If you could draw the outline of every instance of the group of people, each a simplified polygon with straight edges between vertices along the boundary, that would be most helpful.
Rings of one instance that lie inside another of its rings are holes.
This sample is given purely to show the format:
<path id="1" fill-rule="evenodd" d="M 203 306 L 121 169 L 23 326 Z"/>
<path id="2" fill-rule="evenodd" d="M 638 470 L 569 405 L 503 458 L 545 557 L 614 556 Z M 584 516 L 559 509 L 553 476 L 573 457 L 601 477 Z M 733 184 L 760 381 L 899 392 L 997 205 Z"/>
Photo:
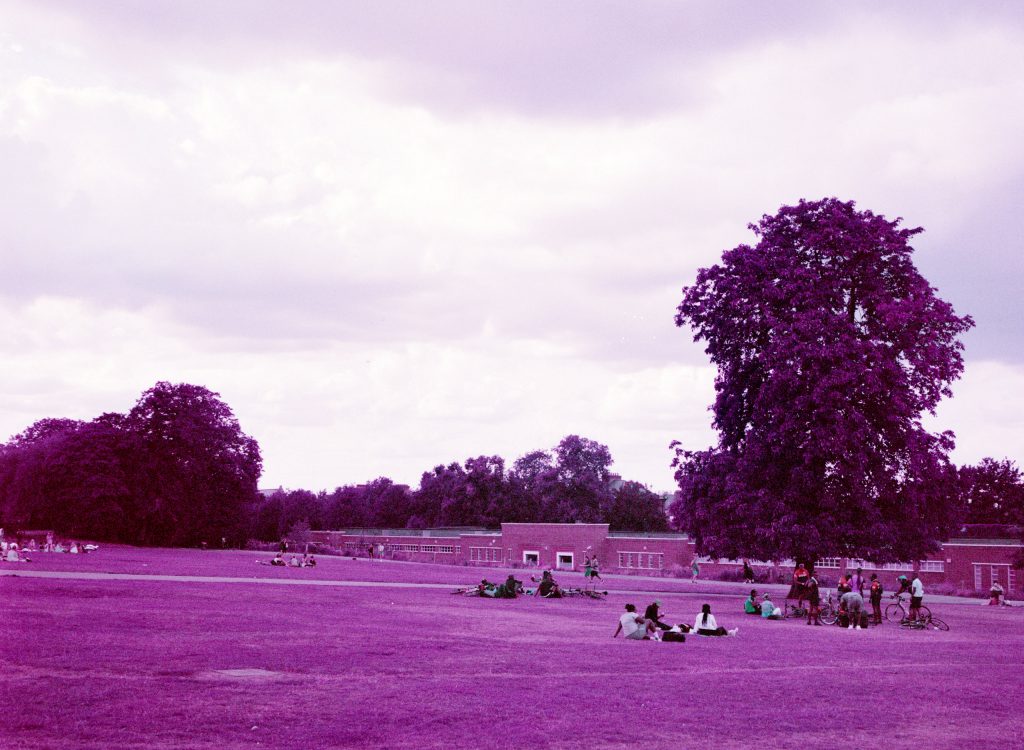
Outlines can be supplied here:
<path id="1" fill-rule="evenodd" d="M 23 544 L 17 539 L 8 539 L 3 536 L 2 529 L 0 529 L 0 562 L 31 562 L 30 554 L 38 552 L 46 552 L 78 554 L 85 554 L 99 548 L 95 545 L 88 544 L 72 541 L 67 545 L 60 541 L 55 542 L 52 535 L 48 535 L 45 543 L 40 546 L 34 538 Z"/>
<path id="2" fill-rule="evenodd" d="M 476 590 L 479 595 L 490 598 L 500 598 L 513 599 L 520 595 L 536 596 L 546 598 L 561 598 L 565 593 L 555 580 L 550 571 L 545 570 L 539 580 L 531 576 L 531 581 L 539 584 L 534 588 L 524 588 L 523 582 L 515 578 L 514 574 L 509 574 L 506 580 L 499 585 L 484 579 L 477 585 Z"/>
<path id="3" fill-rule="evenodd" d="M 642 616 L 638 614 L 634 604 L 626 604 L 624 613 L 620 616 L 618 625 L 612 637 L 617 637 L 621 632 L 627 640 L 654 640 L 670 642 L 683 642 L 687 633 L 710 637 L 727 636 L 736 636 L 739 628 L 727 629 L 719 625 L 711 611 L 710 605 L 706 603 L 702 605 L 701 612 L 697 615 L 693 626 L 684 623 L 670 625 L 663 621 L 664 615 L 660 608 L 661 602 L 656 600 L 649 605 Z"/>
<path id="4" fill-rule="evenodd" d="M 268 561 L 257 561 L 263 565 L 268 565 L 278 567 L 294 567 L 299 568 L 312 567 L 316 567 L 317 563 L 315 558 L 312 554 L 306 553 L 300 557 L 296 554 L 290 555 L 286 560 L 282 552 L 278 552 L 272 560 Z"/>
<path id="5" fill-rule="evenodd" d="M 879 625 L 883 622 L 881 604 L 884 588 L 877 574 L 872 573 L 869 580 L 864 577 L 862 569 L 858 567 L 853 574 L 842 574 L 837 585 L 838 607 L 838 621 L 850 629 L 867 629 L 869 622 L 865 609 L 864 593 L 866 588 L 872 610 L 870 624 Z M 807 625 L 821 625 L 820 614 L 821 595 L 818 581 L 812 571 L 799 562 L 794 570 L 792 584 L 786 598 L 798 600 L 797 607 L 802 609 L 804 600 L 808 602 L 807 612 Z M 924 587 L 919 575 L 915 574 L 912 581 L 903 574 L 897 578 L 900 585 L 895 597 L 905 593 L 910 594 L 909 620 L 916 621 L 919 617 L 924 595 Z M 744 604 L 745 611 L 753 614 L 756 592 L 752 590 L 751 596 Z"/>

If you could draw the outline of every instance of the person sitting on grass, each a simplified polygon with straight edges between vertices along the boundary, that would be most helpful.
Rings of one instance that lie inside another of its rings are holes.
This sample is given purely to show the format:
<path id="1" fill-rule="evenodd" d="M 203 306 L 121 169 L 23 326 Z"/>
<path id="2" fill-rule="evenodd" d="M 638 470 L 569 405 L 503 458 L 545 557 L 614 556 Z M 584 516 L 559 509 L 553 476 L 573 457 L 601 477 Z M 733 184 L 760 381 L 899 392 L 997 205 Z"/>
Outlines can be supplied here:
<path id="1" fill-rule="evenodd" d="M 317 562 L 313 554 L 309 554 L 304 556 L 303 565 L 305 567 L 316 567 Z"/>
<path id="2" fill-rule="evenodd" d="M 744 612 L 749 615 L 761 615 L 761 605 L 757 600 L 757 592 L 755 588 L 750 591 L 750 595 L 744 602 Z"/>
<path id="3" fill-rule="evenodd" d="M 990 605 L 997 606 L 1004 602 L 1004 589 L 998 581 L 993 581 L 990 590 L 990 599 L 988 603 Z"/>
<path id="4" fill-rule="evenodd" d="M 863 607 L 863 598 L 856 590 L 851 590 L 844 593 L 840 600 L 840 608 L 845 611 L 848 617 L 849 624 L 847 625 L 848 629 L 852 629 L 861 630 L 861 625 L 860 620 Z"/>
<path id="5" fill-rule="evenodd" d="M 775 606 L 770 597 L 770 594 L 766 592 L 763 596 L 761 604 L 761 617 L 765 619 L 772 619 L 777 620 L 782 619 L 782 613 L 781 609 Z"/>
<path id="6" fill-rule="evenodd" d="M 701 614 L 697 615 L 694 627 L 694 631 L 699 635 L 710 636 L 736 636 L 738 632 L 738 628 L 727 630 L 723 627 L 717 625 L 715 618 L 711 613 L 711 605 L 706 603 L 702 605 Z"/>
<path id="7" fill-rule="evenodd" d="M 544 571 L 535 595 L 547 598 L 562 598 L 562 590 L 554 579 L 550 571 Z"/>
<path id="8" fill-rule="evenodd" d="M 260 563 L 263 564 L 268 564 L 272 566 L 278 566 L 282 567 L 286 565 L 285 561 L 283 557 L 282 553 L 278 552 L 272 560 L 268 563 Z"/>
<path id="9" fill-rule="evenodd" d="M 669 631 L 673 629 L 673 626 L 661 621 L 661 618 L 665 615 L 660 610 L 661 600 L 655 600 L 645 609 L 644 618 L 654 623 L 657 628 L 664 631 Z"/>
<path id="10" fill-rule="evenodd" d="M 616 638 L 621 631 L 627 640 L 649 640 L 656 637 L 656 626 L 650 621 L 638 615 L 634 604 L 625 604 L 625 614 L 620 616 L 619 622 L 612 638 Z"/>
<path id="11" fill-rule="evenodd" d="M 511 574 L 510 573 L 505 582 L 497 587 L 496 598 L 507 598 L 514 599 L 521 590 L 521 583 Z"/>

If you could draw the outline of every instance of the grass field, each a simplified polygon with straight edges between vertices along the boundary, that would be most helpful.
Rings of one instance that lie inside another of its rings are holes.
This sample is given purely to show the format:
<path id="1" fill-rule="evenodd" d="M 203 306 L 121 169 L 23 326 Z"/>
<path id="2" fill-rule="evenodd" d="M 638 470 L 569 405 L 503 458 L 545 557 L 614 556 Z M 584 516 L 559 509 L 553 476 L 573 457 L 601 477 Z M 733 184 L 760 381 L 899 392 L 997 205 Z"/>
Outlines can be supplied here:
<path id="1" fill-rule="evenodd" d="M 485 600 L 451 596 L 450 585 L 503 577 L 501 571 L 325 558 L 315 570 L 274 569 L 255 564 L 267 554 L 111 548 L 89 556 L 37 555 L 33 564 L 1 565 L 0 589 L 0 748 L 613 748 L 635 746 L 662 748 L 840 747 L 871 748 L 1014 748 L 1024 746 L 1024 611 L 945 601 L 932 606 L 953 627 L 949 633 L 908 631 L 889 625 L 863 632 L 810 627 L 796 621 L 766 622 L 739 614 L 743 595 L 735 585 L 609 577 L 607 600 Z M 684 645 L 611 639 L 624 602 L 643 605 L 659 597 L 668 620 L 692 622 L 703 601 L 710 601 L 721 624 L 741 627 L 738 638 L 688 638 Z M 24 577 L 32 571 L 94 575 L 96 579 Z M 124 575 L 192 576 L 190 580 L 122 580 Z"/>

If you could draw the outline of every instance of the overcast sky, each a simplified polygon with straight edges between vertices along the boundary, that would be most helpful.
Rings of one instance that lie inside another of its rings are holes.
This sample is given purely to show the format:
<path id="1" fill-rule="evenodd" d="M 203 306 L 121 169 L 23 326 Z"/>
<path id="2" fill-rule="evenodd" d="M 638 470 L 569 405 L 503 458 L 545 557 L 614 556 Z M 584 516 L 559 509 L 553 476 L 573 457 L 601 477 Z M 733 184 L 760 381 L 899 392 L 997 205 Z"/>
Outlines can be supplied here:
<path id="1" fill-rule="evenodd" d="M 672 488 L 670 440 L 700 449 L 714 442 L 709 412 L 714 374 L 701 347 L 672 323 L 682 288 L 726 249 L 752 239 L 746 224 L 799 199 L 834 195 L 927 230 L 915 241 L 917 266 L 959 313 L 973 315 L 978 327 L 965 338 L 967 371 L 930 425 L 958 433 L 957 461 L 1024 456 L 1024 208 L 1024 11 L 1020 3 L 478 2 L 99 2 L 0 2 L 0 441 L 43 416 L 91 418 L 105 411 L 126 411 L 157 380 L 199 383 L 220 393 L 264 450 L 264 486 L 331 488 L 384 475 L 415 485 L 424 469 L 484 453 L 514 458 L 575 432 L 610 445 L 619 473 L 664 491 Z"/>

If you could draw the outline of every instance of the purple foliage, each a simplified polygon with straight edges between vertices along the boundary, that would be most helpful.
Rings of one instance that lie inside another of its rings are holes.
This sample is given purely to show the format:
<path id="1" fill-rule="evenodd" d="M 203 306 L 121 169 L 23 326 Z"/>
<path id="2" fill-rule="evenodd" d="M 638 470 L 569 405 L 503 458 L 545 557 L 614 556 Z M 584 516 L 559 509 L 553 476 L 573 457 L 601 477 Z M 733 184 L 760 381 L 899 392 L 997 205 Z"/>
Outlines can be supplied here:
<path id="1" fill-rule="evenodd" d="M 759 239 L 755 246 L 741 245 L 724 253 L 721 264 L 700 271 L 694 284 L 686 289 L 675 320 L 678 326 L 690 325 L 718 370 L 713 422 L 720 435 L 718 446 L 702 452 L 677 448 L 677 478 L 682 493 L 671 511 L 680 526 L 694 533 L 702 550 L 718 556 L 813 559 L 823 553 L 886 560 L 922 557 L 957 519 L 955 472 L 947 457 L 953 445 L 952 433 L 931 434 L 922 427 L 921 414 L 933 410 L 963 369 L 959 336 L 974 324 L 970 317 L 958 317 L 913 266 L 910 239 L 920 232 L 833 198 L 785 207 L 750 227 Z"/>

